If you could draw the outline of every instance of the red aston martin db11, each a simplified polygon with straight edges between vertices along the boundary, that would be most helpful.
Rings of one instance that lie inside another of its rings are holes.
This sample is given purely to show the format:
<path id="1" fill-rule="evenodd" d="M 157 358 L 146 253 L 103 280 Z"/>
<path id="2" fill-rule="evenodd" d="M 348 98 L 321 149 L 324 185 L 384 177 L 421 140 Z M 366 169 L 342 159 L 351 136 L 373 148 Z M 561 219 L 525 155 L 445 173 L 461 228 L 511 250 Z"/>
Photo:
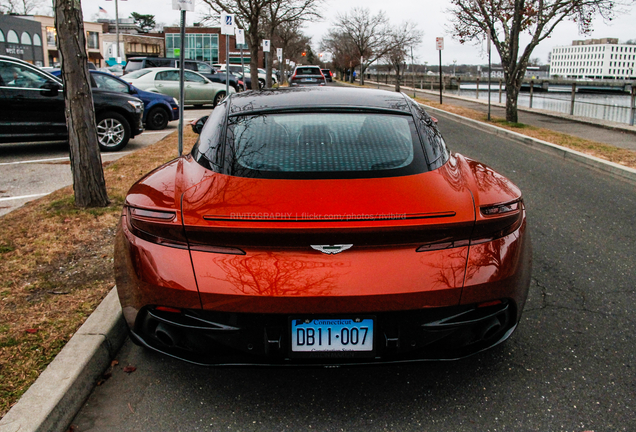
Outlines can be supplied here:
<path id="1" fill-rule="evenodd" d="M 506 178 L 481 163 L 449 152 L 435 122 L 418 104 L 403 94 L 383 91 L 328 87 L 271 90 L 231 95 L 194 127 L 201 134 L 191 153 L 163 165 L 139 180 L 127 195 L 115 246 L 115 268 L 118 293 L 132 339 L 140 345 L 187 361 L 208 365 L 237 364 L 342 364 L 461 358 L 507 340 L 518 324 L 527 295 L 531 266 L 531 249 L 521 191 Z"/>

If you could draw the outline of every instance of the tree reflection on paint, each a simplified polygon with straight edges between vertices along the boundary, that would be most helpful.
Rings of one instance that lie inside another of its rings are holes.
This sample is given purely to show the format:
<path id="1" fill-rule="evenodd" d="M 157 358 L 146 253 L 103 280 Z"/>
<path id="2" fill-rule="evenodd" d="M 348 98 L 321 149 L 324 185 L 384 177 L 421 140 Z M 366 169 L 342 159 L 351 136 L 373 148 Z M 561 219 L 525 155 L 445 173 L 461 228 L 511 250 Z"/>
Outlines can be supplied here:
<path id="1" fill-rule="evenodd" d="M 345 267 L 346 263 L 338 262 L 334 263 L 317 260 L 308 260 L 306 256 L 290 254 L 280 254 L 272 252 L 268 252 L 247 256 L 226 256 L 215 258 L 214 263 L 226 274 L 222 280 L 231 283 L 237 292 L 247 295 L 272 296 L 328 296 L 337 288 L 337 278 L 343 274 L 330 269 L 334 267 Z M 208 275 L 208 277 L 218 280 L 222 279 Z"/>

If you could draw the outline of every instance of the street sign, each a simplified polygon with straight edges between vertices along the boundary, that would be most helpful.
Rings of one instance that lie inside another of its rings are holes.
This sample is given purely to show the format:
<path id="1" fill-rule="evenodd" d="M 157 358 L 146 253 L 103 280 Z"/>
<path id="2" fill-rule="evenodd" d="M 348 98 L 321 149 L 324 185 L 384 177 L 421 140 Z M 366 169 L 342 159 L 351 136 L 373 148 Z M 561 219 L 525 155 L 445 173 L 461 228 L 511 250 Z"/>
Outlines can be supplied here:
<path id="1" fill-rule="evenodd" d="M 245 44 L 245 37 L 244 30 L 242 29 L 238 29 L 238 27 L 235 31 L 236 33 L 236 45 L 241 45 Z"/>
<path id="2" fill-rule="evenodd" d="M 277 48 L 277 57 L 280 63 L 282 61 L 283 49 L 281 48 Z"/>
<path id="3" fill-rule="evenodd" d="M 444 38 L 442 37 L 436 37 L 436 49 L 439 50 L 443 50 L 444 48 Z"/>
<path id="4" fill-rule="evenodd" d="M 175 57 L 179 57 L 180 55 L 180 48 L 173 48 L 173 52 Z"/>
<path id="5" fill-rule="evenodd" d="M 290 65 L 290 59 L 285 59 L 285 63 L 288 65 Z"/>
<path id="6" fill-rule="evenodd" d="M 172 0 L 172 9 L 175 10 L 190 11 L 194 11 L 194 0 Z"/>
<path id="7" fill-rule="evenodd" d="M 270 52 L 270 40 L 263 40 L 263 51 L 266 52 Z"/>
<path id="8" fill-rule="evenodd" d="M 235 35 L 235 23 L 234 18 L 235 18 L 233 14 L 229 14 L 225 12 L 221 12 L 221 34 L 228 35 Z"/>

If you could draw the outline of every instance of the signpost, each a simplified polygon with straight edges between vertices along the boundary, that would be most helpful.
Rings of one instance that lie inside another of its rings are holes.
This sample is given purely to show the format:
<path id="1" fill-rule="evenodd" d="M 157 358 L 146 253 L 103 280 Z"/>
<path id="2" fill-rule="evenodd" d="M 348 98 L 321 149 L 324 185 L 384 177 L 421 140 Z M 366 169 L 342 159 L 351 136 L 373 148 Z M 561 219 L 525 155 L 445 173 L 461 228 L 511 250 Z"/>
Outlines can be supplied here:
<path id="1" fill-rule="evenodd" d="M 443 82 L 442 69 L 442 51 L 444 48 L 444 38 L 442 37 L 437 37 L 436 40 L 436 48 L 439 52 L 439 82 L 440 100 L 440 104 L 442 104 L 442 86 Z"/>
<path id="2" fill-rule="evenodd" d="M 245 42 L 245 38 L 244 31 L 245 30 L 236 28 L 235 32 L 236 40 L 236 45 L 240 45 L 241 67 L 241 74 L 245 88 L 246 90 L 247 88 L 245 82 L 246 81 L 244 75 L 244 62 L 243 51 Z M 228 75 L 228 79 L 229 77 L 229 71 L 227 71 Z"/>
<path id="3" fill-rule="evenodd" d="M 265 63 L 267 66 L 268 62 L 268 54 L 270 51 L 270 40 L 263 40 L 263 50 L 265 57 Z M 266 76 L 266 83 L 268 81 Z"/>
<path id="4" fill-rule="evenodd" d="M 180 157 L 183 152 L 183 119 L 184 115 L 183 110 L 185 100 L 184 93 L 184 64 L 185 42 L 186 11 L 194 11 L 194 0 L 172 0 L 172 4 L 173 10 L 180 10 L 180 38 L 179 61 L 179 84 L 180 88 L 179 93 L 179 123 L 178 130 L 179 134 L 178 145 L 178 153 Z"/>
<path id="5" fill-rule="evenodd" d="M 487 41 L 488 63 L 488 107 L 487 120 L 490 121 L 491 119 L 491 63 L 491 39 L 490 30 L 487 33 Z M 532 91 L 532 86 L 531 89 Z"/>
<path id="6" fill-rule="evenodd" d="M 235 26 L 234 15 L 223 12 L 221 14 L 221 34 L 225 35 L 226 43 L 226 75 L 227 73 L 226 82 L 226 96 L 229 95 L 229 72 L 230 74 L 229 65 L 229 36 L 235 34 Z"/>

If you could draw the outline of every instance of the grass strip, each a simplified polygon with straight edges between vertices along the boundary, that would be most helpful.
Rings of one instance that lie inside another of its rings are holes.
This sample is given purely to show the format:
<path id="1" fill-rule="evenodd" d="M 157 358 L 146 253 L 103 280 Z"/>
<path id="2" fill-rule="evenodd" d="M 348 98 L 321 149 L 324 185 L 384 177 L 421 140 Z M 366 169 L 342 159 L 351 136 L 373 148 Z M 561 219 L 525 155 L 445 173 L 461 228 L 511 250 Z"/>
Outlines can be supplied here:
<path id="1" fill-rule="evenodd" d="M 75 206 L 72 186 L 66 187 L 46 196 L 26 204 L 22 207 L 1 217 L 0 240 L 0 272 L 3 276 L 0 282 L 0 417 L 2 417 L 36 379 L 93 311 L 114 285 L 113 266 L 113 239 L 127 190 L 137 179 L 162 164 L 177 157 L 178 134 L 174 133 L 155 144 L 125 156 L 112 163 L 104 164 L 104 172 L 111 205 L 104 208 L 80 209 Z M 197 137 L 188 128 L 184 137 L 184 142 L 193 144 Z"/>

